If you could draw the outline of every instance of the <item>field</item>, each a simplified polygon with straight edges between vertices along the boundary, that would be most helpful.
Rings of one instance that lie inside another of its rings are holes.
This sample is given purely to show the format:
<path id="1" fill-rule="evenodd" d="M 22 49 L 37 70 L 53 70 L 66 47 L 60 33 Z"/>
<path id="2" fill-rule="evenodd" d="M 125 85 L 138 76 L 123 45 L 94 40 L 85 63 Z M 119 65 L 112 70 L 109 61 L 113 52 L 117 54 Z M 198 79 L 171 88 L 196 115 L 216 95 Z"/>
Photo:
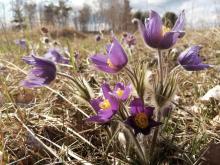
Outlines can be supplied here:
<path id="1" fill-rule="evenodd" d="M 143 164 L 140 160 L 141 155 L 137 146 L 145 146 L 142 150 L 148 159 L 151 142 L 155 128 L 152 129 L 150 134 L 146 135 L 139 134 L 135 137 L 136 141 L 130 137 L 132 131 L 119 120 L 119 115 L 109 124 L 99 124 L 85 121 L 88 117 L 94 115 L 94 111 L 88 101 L 92 97 L 100 96 L 100 88 L 104 81 L 113 87 L 118 81 L 127 84 L 132 83 L 127 71 L 123 68 L 118 74 L 110 74 L 97 70 L 89 59 L 93 55 L 100 52 L 105 52 L 105 45 L 111 41 L 111 33 L 105 33 L 100 41 L 95 41 L 95 34 L 88 34 L 69 36 L 57 36 L 49 37 L 50 42 L 58 42 L 57 48 L 68 49 L 71 59 L 71 64 L 57 64 L 58 71 L 55 80 L 47 86 L 35 88 L 24 88 L 20 83 L 25 77 L 31 67 L 23 61 L 22 57 L 29 55 L 32 49 L 39 57 L 46 53 L 49 46 L 41 41 L 44 35 L 39 28 L 33 31 L 27 30 L 20 32 L 2 30 L 0 37 L 0 89 L 1 93 L 0 114 L 0 160 L 1 164 L 60 164 Z M 169 74 L 174 67 L 178 65 L 177 60 L 178 55 L 187 48 L 193 45 L 203 45 L 200 53 L 202 62 L 216 66 L 198 72 L 185 70 L 181 67 L 175 73 L 177 83 L 175 93 L 169 101 L 172 105 L 172 110 L 162 118 L 155 150 L 151 160 L 151 164 L 211 164 L 217 165 L 219 161 L 220 123 L 220 101 L 216 97 L 205 101 L 201 99 L 210 89 L 220 84 L 220 75 L 218 65 L 220 61 L 220 29 L 214 29 L 198 30 L 186 29 L 186 34 L 173 48 L 162 51 L 164 73 Z M 146 71 L 143 84 L 143 97 L 146 104 L 152 104 L 150 98 L 154 94 L 151 89 L 157 70 L 157 51 L 147 46 L 143 41 L 138 30 L 135 34 L 137 43 L 132 50 L 123 45 L 128 56 L 128 62 L 127 67 L 133 70 L 137 69 L 136 76 L 140 77 L 139 72 Z M 138 95 L 133 84 L 131 97 L 124 102 L 125 110 L 129 111 L 129 105 L 133 97 Z M 25 38 L 28 43 L 29 47 L 24 49 L 13 42 L 20 38 Z M 75 81 L 78 77 L 84 88 L 80 90 Z M 123 34 L 115 34 L 117 39 L 121 41 Z M 146 64 L 141 69 L 142 63 Z M 132 145 L 138 145 L 132 149 Z M 49 33 L 52 29 L 48 27 Z"/>

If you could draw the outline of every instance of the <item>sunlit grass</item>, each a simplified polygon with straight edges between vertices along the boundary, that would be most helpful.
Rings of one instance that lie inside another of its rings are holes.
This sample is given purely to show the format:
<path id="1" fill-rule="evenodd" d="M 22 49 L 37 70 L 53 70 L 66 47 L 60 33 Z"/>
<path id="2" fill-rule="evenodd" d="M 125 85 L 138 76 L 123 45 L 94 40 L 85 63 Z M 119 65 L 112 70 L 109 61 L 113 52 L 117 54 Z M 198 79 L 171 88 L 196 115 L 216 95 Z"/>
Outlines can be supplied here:
<path id="1" fill-rule="evenodd" d="M 71 86 L 65 78 L 59 76 L 53 84 L 48 88 L 33 89 L 33 90 L 23 88 L 19 84 L 24 77 L 27 70 L 27 66 L 20 58 L 29 54 L 29 50 L 23 50 L 14 44 L 14 40 L 20 38 L 25 38 L 36 48 L 39 55 L 43 55 L 47 49 L 44 46 L 40 41 L 42 36 L 39 30 L 32 31 L 28 30 L 23 32 L 2 31 L 0 38 L 0 62 L 3 66 L 0 69 L 1 82 L 0 89 L 4 96 L 4 104 L 2 104 L 0 111 L 0 122 L 1 132 L 0 151 L 2 151 L 6 162 L 21 162 L 24 164 L 45 164 L 51 162 L 63 162 L 66 164 L 73 164 L 77 162 L 85 163 L 90 162 L 94 164 L 111 164 L 116 161 L 126 164 L 124 157 L 127 151 L 120 152 L 117 141 L 113 140 L 108 145 L 107 137 L 99 125 L 93 125 L 85 122 L 86 117 L 81 114 L 77 109 L 84 111 L 87 115 L 92 115 L 92 110 L 82 102 L 78 101 L 71 92 Z M 170 120 L 162 125 L 163 135 L 159 140 L 158 155 L 155 156 L 154 162 L 158 162 L 172 164 L 184 163 L 185 164 L 192 164 L 196 162 L 202 152 L 211 141 L 219 142 L 219 121 L 216 122 L 212 120 L 219 114 L 220 104 L 216 99 L 205 104 L 198 99 L 205 94 L 208 90 L 216 85 L 219 85 L 220 75 L 215 69 L 208 70 L 193 74 L 190 72 L 181 71 L 181 79 L 186 80 L 178 84 L 177 95 L 180 97 L 170 115 Z M 110 84 L 116 81 L 128 82 L 128 77 L 123 73 L 119 76 L 115 75 L 111 76 L 102 72 L 98 72 L 89 64 L 88 57 L 95 53 L 104 52 L 105 44 L 111 39 L 108 34 L 104 35 L 104 39 L 99 42 L 95 42 L 95 35 L 89 34 L 84 38 L 64 37 L 54 38 L 60 43 L 62 47 L 71 47 L 72 52 L 79 51 L 80 56 L 77 65 L 80 74 L 84 75 L 86 79 L 97 93 L 99 92 L 99 84 L 106 80 Z M 190 45 L 196 44 L 204 47 L 201 54 L 203 59 L 208 63 L 219 64 L 220 41 L 220 29 L 212 29 L 203 31 L 195 31 L 187 30 L 186 36 L 182 41 L 177 44 L 177 52 L 180 52 Z M 138 43 L 130 56 L 132 66 L 137 66 L 141 60 L 146 60 L 148 63 L 149 70 L 156 67 L 155 60 L 155 52 L 144 45 L 138 33 L 135 33 L 137 37 Z M 175 57 L 175 53 L 165 58 L 172 67 L 176 64 Z M 66 73 L 73 74 L 73 71 L 64 67 Z M 117 35 L 121 40 L 122 34 Z M 91 82 L 92 78 L 96 82 Z"/>

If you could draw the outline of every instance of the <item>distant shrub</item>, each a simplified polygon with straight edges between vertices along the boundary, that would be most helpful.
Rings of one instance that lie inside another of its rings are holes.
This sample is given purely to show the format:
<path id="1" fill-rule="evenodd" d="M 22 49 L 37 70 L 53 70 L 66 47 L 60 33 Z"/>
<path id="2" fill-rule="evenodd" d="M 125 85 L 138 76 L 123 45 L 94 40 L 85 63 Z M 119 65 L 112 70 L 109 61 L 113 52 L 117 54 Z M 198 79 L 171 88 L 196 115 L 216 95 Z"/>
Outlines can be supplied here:
<path id="1" fill-rule="evenodd" d="M 172 28 L 174 25 L 177 19 L 177 15 L 175 13 L 171 12 L 166 12 L 163 16 L 162 20 L 164 25 L 167 27 Z"/>
<path id="2" fill-rule="evenodd" d="M 78 38 L 86 38 L 86 35 L 80 32 L 75 30 L 76 29 L 70 28 L 63 28 L 61 29 L 51 29 L 50 32 L 51 37 L 56 38 L 60 37 L 75 38 L 75 37 Z"/>

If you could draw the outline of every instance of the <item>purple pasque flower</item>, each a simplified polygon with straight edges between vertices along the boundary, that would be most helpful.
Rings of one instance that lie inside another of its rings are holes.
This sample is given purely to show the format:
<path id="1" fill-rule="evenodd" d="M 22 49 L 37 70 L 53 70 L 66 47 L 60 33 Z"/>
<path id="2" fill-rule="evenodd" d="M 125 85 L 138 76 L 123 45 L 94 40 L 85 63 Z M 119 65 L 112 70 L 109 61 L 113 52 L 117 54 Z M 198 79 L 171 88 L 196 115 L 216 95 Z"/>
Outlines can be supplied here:
<path id="1" fill-rule="evenodd" d="M 46 54 L 45 53 L 44 58 L 48 59 L 56 63 L 68 64 L 69 63 L 69 59 L 65 58 L 64 56 L 60 54 L 58 49 L 54 48 L 50 48 Z"/>
<path id="2" fill-rule="evenodd" d="M 172 29 L 166 28 L 168 27 L 163 26 L 162 20 L 158 13 L 152 10 L 151 9 L 149 19 L 143 25 L 142 21 L 138 20 L 138 22 L 139 28 L 144 40 L 147 45 L 153 48 L 162 49 L 168 49 L 170 48 L 177 42 L 178 38 L 182 38 L 184 36 L 185 32 L 183 32 L 183 30 L 185 22 L 185 15 L 184 10 L 182 11 L 177 20 L 173 28 Z"/>
<path id="3" fill-rule="evenodd" d="M 127 86 L 122 83 L 121 84 L 120 82 L 116 84 L 114 89 L 113 92 L 113 93 L 116 97 L 117 98 L 120 100 L 125 101 L 129 96 L 131 92 L 132 88 L 132 87 L 131 85 L 127 85 Z"/>
<path id="4" fill-rule="evenodd" d="M 136 40 L 135 36 L 130 33 L 127 33 L 127 32 L 123 34 L 122 44 L 123 43 L 124 43 L 130 48 L 135 45 L 136 45 Z"/>
<path id="5" fill-rule="evenodd" d="M 178 58 L 178 62 L 185 70 L 190 71 L 197 71 L 206 69 L 210 67 L 210 65 L 208 64 L 203 64 L 201 58 L 199 56 L 200 49 L 203 47 L 199 46 L 195 45 L 197 46 L 193 46 L 187 49 L 180 54 Z"/>
<path id="6" fill-rule="evenodd" d="M 151 130 L 151 128 L 158 126 L 161 124 L 160 122 L 156 122 L 156 121 L 152 119 L 154 108 L 155 107 L 149 107 L 151 106 L 145 107 L 143 102 L 140 98 L 136 98 L 131 102 L 130 106 L 131 108 L 130 110 L 131 116 L 129 116 L 125 122 L 127 124 L 133 128 L 136 136 L 139 133 L 141 133 L 145 135 L 149 134 Z"/>
<path id="7" fill-rule="evenodd" d="M 27 44 L 25 39 L 18 39 L 14 41 L 16 45 L 20 46 L 22 49 L 26 49 L 27 48 Z"/>
<path id="8" fill-rule="evenodd" d="M 102 90 L 104 97 L 105 98 L 102 98 L 92 99 L 90 103 L 91 105 L 97 113 L 97 115 L 91 116 L 91 117 L 87 119 L 87 121 L 101 123 L 99 124 L 104 124 L 110 121 L 112 118 L 117 112 L 119 108 L 119 103 L 116 97 L 113 95 L 112 94 L 108 84 L 103 84 L 102 86 Z"/>
<path id="9" fill-rule="evenodd" d="M 128 58 L 124 50 L 121 45 L 116 38 L 113 38 L 113 42 L 109 45 L 108 44 L 106 48 L 107 54 L 108 55 L 100 54 L 96 54 L 91 57 L 90 58 L 90 59 L 95 66 L 97 68 L 102 71 L 109 73 L 116 73 L 120 71 L 127 63 L 128 62 Z"/>
<path id="10" fill-rule="evenodd" d="M 23 59 L 27 64 L 32 65 L 33 65 L 33 67 L 28 73 L 25 79 L 21 83 L 21 85 L 29 88 L 40 87 L 50 84 L 56 77 L 56 68 L 55 63 L 47 59 L 42 58 L 32 55 L 30 56 L 24 57 Z"/>

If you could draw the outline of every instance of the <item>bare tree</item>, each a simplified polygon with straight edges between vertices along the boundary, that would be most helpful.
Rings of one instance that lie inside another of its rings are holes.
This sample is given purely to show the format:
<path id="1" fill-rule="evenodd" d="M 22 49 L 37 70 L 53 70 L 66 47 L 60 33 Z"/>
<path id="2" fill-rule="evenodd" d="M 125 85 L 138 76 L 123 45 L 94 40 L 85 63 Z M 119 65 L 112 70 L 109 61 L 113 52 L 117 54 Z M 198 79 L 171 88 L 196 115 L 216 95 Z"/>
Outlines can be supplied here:
<path id="1" fill-rule="evenodd" d="M 13 18 L 12 22 L 15 23 L 15 28 L 20 29 L 22 29 L 24 26 L 24 18 L 22 10 L 23 12 L 23 1 L 21 0 L 14 0 L 16 1 L 12 1 L 11 6 L 12 6 Z"/>
<path id="2" fill-rule="evenodd" d="M 24 7 L 25 14 L 28 19 L 29 24 L 31 29 L 33 28 L 36 23 L 37 19 L 37 4 L 35 3 L 26 3 L 25 2 Z"/>
<path id="3" fill-rule="evenodd" d="M 41 27 L 44 23 L 44 5 L 40 3 L 39 2 L 37 10 L 39 15 L 39 20 Z"/>
<path id="4" fill-rule="evenodd" d="M 88 4 L 84 4 L 82 9 L 80 10 L 79 11 L 79 22 L 81 27 L 80 27 L 82 31 L 87 31 L 88 29 L 88 23 L 90 19 L 91 12 L 91 8 Z"/>
<path id="5" fill-rule="evenodd" d="M 99 9 L 96 13 L 98 28 L 100 28 L 102 26 L 103 26 L 102 28 L 107 29 L 107 27 L 105 27 L 110 25 L 109 21 L 107 17 L 108 1 L 106 0 L 97 0 L 97 4 L 96 4 L 98 9 Z M 101 29 L 97 29 L 99 30 Z"/>
<path id="6" fill-rule="evenodd" d="M 128 31 L 126 30 L 131 29 L 131 24 L 132 26 L 131 21 L 132 17 L 131 13 L 131 9 L 132 9 L 130 5 L 130 1 L 128 0 L 124 0 L 123 6 L 123 10 L 122 23 L 123 21 L 122 27 L 123 29 L 122 30 Z"/>
<path id="7" fill-rule="evenodd" d="M 73 9 L 73 14 L 72 19 L 74 26 L 75 29 L 78 30 L 79 30 L 79 13 L 77 9 Z"/>
<path id="8" fill-rule="evenodd" d="M 45 23 L 49 25 L 55 25 L 55 14 L 54 16 L 55 5 L 52 3 L 48 4 L 50 5 L 45 5 L 44 7 L 43 14 Z"/>
<path id="9" fill-rule="evenodd" d="M 67 6 L 66 2 L 63 0 L 59 0 L 59 2 L 58 6 L 55 6 L 54 11 L 54 13 L 56 16 L 57 21 L 59 25 L 63 27 L 67 26 L 69 17 L 70 16 L 70 12 L 72 9 L 72 8 Z"/>
<path id="10" fill-rule="evenodd" d="M 106 11 L 106 15 L 108 20 L 109 20 L 109 23 L 112 30 L 116 31 L 120 30 L 123 22 L 122 21 L 123 9 L 123 5 L 122 0 L 108 0 L 108 7 Z"/>
<path id="11" fill-rule="evenodd" d="M 110 29 L 114 30 L 115 31 L 128 30 L 129 26 L 131 23 L 131 12 L 130 1 L 128 0 L 98 0 L 98 2 L 99 12 L 102 18 L 102 22 L 109 25 Z"/>

